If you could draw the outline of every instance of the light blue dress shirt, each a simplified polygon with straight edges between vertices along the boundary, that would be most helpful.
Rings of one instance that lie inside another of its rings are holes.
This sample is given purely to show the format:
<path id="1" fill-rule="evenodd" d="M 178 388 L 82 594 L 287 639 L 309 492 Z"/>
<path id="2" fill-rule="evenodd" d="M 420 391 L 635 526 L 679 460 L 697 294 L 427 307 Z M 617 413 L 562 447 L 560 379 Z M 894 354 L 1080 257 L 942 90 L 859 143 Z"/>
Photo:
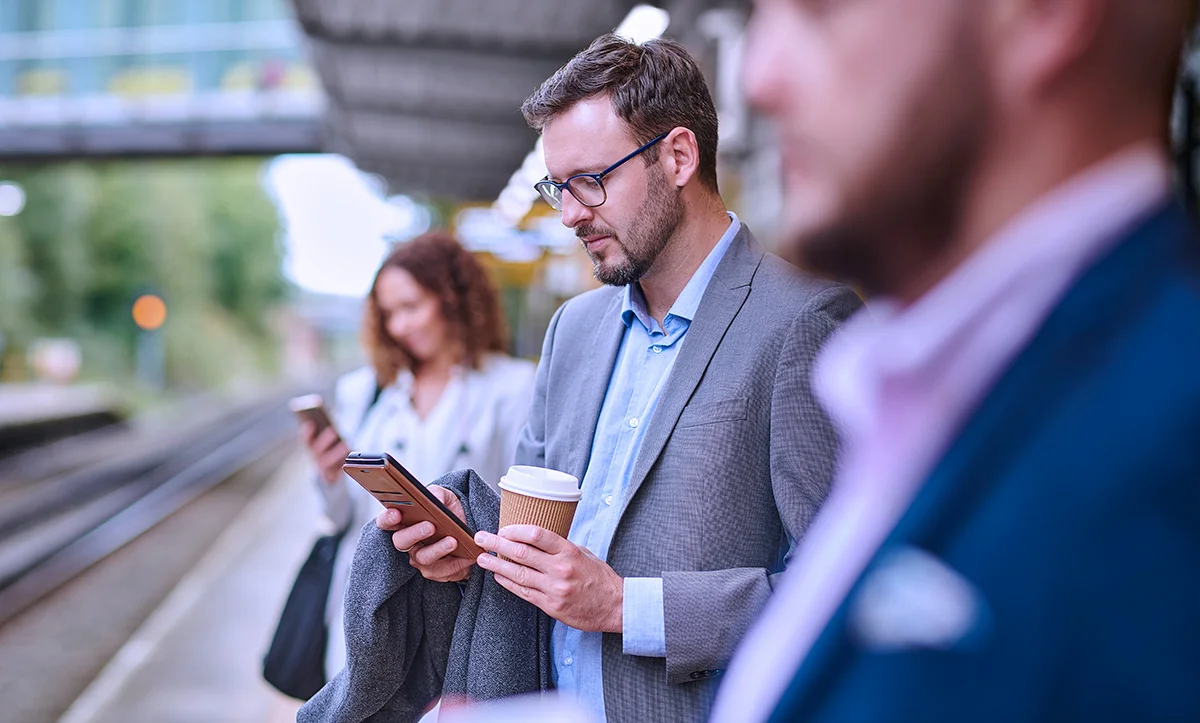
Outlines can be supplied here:
<path id="1" fill-rule="evenodd" d="M 717 267 L 741 227 L 739 219 L 730 212 L 730 226 L 675 300 L 661 327 L 649 313 L 639 284 L 625 286 L 621 316 L 626 327 L 598 420 L 589 461 L 582 483 L 582 495 L 568 540 L 586 548 L 602 560 L 606 560 L 640 446 L 694 315 Z M 601 655 L 602 633 L 584 632 L 555 621 L 550 644 L 556 687 L 567 695 L 576 695 L 585 708 L 604 719 Z M 623 652 L 632 655 L 664 657 L 666 650 L 662 578 L 624 578 Z"/>

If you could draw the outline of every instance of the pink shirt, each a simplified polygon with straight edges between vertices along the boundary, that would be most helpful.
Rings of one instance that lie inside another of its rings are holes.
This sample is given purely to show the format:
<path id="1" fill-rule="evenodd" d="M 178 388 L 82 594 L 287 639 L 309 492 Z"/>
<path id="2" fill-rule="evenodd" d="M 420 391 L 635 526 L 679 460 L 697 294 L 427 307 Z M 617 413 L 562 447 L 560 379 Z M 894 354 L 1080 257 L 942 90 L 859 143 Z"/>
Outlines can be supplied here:
<path id="1" fill-rule="evenodd" d="M 852 318 L 820 354 L 814 372 L 814 388 L 843 433 L 843 451 L 831 494 L 789 564 L 789 568 L 758 623 L 742 642 L 719 693 L 712 721 L 761 721 L 767 719 L 808 651 L 902 515 L 964 422 L 1080 274 L 1169 192 L 1169 164 L 1163 152 L 1149 142 L 1125 150 L 1068 181 L 1025 210 L 941 282 L 906 309 L 891 300 L 872 300 L 869 309 Z"/>

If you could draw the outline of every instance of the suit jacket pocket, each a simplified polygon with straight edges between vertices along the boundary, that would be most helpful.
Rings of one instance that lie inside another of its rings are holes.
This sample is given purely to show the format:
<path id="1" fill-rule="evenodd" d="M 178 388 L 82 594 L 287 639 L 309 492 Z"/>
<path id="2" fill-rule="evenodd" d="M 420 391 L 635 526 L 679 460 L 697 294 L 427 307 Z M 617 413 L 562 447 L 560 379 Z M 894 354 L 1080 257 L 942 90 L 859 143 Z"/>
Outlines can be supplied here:
<path id="1" fill-rule="evenodd" d="M 748 415 L 748 401 L 744 398 L 735 398 L 709 402 L 693 403 L 686 406 L 681 413 L 676 429 L 680 429 L 722 422 L 745 420 Z"/>

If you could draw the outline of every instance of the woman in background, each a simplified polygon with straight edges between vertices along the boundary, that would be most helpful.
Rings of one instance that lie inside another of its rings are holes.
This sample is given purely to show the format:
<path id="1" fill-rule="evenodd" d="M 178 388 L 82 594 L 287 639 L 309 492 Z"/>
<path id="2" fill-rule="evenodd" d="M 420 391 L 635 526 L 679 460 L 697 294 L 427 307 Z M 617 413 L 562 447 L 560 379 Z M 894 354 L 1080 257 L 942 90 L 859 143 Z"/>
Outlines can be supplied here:
<path id="1" fill-rule="evenodd" d="M 449 471 L 471 467 L 493 487 L 512 462 L 520 431 L 528 416 L 535 365 L 507 356 L 506 332 L 497 295 L 481 263 L 446 232 L 431 232 L 398 246 L 383 260 L 366 301 L 362 340 L 370 365 L 342 376 L 337 383 L 333 411 L 336 430 L 327 429 L 314 436 L 311 424 L 303 425 L 300 436 L 316 462 L 326 514 L 337 528 L 345 530 L 335 561 L 326 614 L 329 632 L 325 663 L 327 680 L 344 667 L 343 594 L 361 527 L 375 519 L 381 505 L 340 469 L 349 451 L 388 452 L 426 485 Z"/>

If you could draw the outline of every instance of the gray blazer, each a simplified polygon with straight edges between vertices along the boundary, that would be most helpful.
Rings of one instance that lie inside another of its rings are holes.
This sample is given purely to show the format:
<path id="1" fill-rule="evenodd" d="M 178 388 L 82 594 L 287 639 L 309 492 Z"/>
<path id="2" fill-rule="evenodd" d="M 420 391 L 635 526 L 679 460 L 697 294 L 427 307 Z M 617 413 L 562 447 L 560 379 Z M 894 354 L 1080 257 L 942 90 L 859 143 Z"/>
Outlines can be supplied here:
<path id="1" fill-rule="evenodd" d="M 862 302 L 846 287 L 802 275 L 777 257 L 765 253 L 744 225 L 716 270 L 691 325 L 641 447 L 607 561 L 622 577 L 663 577 L 667 658 L 625 656 L 620 634 L 604 634 L 602 663 L 607 717 L 611 721 L 700 721 L 711 705 L 719 674 L 766 601 L 781 567 L 780 545 L 799 540 L 828 493 L 837 447 L 836 434 L 810 391 L 811 362 L 828 335 Z M 517 463 L 550 467 L 584 478 L 598 419 L 624 330 L 620 288 L 601 288 L 572 299 L 561 307 L 550 323 L 537 372 L 531 414 L 518 444 Z"/>

